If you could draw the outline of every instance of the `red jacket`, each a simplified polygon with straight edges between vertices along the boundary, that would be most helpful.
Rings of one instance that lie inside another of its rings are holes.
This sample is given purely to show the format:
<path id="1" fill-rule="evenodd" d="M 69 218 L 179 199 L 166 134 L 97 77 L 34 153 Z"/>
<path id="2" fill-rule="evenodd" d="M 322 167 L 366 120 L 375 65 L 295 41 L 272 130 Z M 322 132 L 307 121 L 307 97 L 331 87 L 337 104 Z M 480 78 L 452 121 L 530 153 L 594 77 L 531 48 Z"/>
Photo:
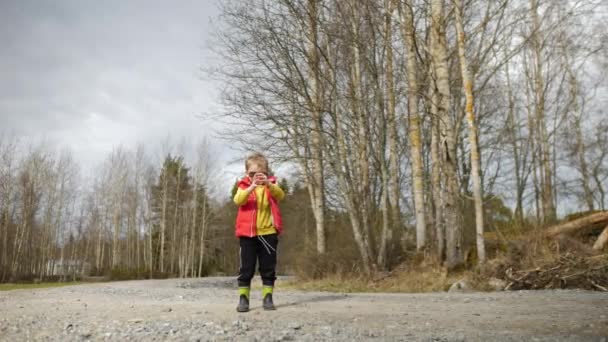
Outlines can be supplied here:
<path id="1" fill-rule="evenodd" d="M 235 233 L 236 237 L 252 237 L 256 236 L 257 207 L 257 203 L 255 191 L 252 191 L 249 195 L 247 201 L 242 205 L 238 207 L 236 222 Z M 272 197 L 269 189 L 266 185 L 265 192 L 269 202 L 273 224 L 279 235 L 282 233 L 283 228 L 282 223 L 282 219 L 278 203 L 276 199 Z M 250 178 L 246 176 L 238 182 L 238 188 L 243 189 L 247 189 L 251 184 Z M 272 176 L 268 177 L 268 179 L 272 184 L 276 184 L 276 178 Z"/>

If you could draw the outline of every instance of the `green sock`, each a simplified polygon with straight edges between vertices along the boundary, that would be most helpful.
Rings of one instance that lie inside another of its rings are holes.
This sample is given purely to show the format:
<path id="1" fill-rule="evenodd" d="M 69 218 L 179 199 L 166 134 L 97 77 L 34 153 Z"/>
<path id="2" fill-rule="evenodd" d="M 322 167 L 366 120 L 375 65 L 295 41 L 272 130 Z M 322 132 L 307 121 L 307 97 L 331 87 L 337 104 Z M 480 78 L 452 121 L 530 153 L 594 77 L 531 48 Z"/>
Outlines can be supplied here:
<path id="1" fill-rule="evenodd" d="M 239 287 L 239 296 L 244 295 L 245 295 L 247 299 L 249 299 L 250 293 L 250 287 Z"/>
<path id="2" fill-rule="evenodd" d="M 262 298 L 265 298 L 267 294 L 272 294 L 273 292 L 273 286 L 263 286 L 262 294 Z"/>

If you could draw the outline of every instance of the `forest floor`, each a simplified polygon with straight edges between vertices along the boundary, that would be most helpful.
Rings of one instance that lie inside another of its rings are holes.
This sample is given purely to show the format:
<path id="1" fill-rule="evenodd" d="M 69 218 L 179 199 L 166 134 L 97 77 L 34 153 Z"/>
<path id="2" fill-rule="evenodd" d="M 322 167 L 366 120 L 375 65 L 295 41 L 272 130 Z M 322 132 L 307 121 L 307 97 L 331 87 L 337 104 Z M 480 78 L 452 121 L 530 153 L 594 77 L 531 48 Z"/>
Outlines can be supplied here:
<path id="1" fill-rule="evenodd" d="M 495 292 L 403 294 L 371 293 L 351 294 L 302 291 L 280 285 L 286 281 L 280 279 L 275 290 L 276 311 L 263 311 L 259 287 L 252 290 L 251 312 L 238 314 L 235 310 L 237 300 L 234 278 L 214 277 L 198 279 L 178 279 L 111 282 L 41 289 L 26 289 L 0 292 L 0 341 L 38 340 L 63 341 L 142 341 L 159 340 L 182 341 L 287 341 L 350 341 L 354 340 L 411 341 L 608 341 L 608 293 L 574 290 L 554 290 Z"/>

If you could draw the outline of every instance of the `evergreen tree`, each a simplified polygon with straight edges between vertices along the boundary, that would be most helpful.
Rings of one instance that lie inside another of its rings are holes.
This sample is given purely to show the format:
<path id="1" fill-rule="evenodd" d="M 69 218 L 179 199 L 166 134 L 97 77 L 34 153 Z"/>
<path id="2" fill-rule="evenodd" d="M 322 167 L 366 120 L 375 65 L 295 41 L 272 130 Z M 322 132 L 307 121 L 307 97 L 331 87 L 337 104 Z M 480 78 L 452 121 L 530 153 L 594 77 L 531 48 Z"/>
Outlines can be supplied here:
<path id="1" fill-rule="evenodd" d="M 153 203 L 152 207 L 153 215 L 153 239 L 155 266 L 161 273 L 166 271 L 173 272 L 176 266 L 176 252 L 178 248 L 178 238 L 187 232 L 185 219 L 186 215 L 185 210 L 187 209 L 193 194 L 193 186 L 190 182 L 191 178 L 188 174 L 190 169 L 185 166 L 182 157 L 168 155 L 165 159 L 164 163 L 159 175 L 158 183 L 153 186 Z"/>

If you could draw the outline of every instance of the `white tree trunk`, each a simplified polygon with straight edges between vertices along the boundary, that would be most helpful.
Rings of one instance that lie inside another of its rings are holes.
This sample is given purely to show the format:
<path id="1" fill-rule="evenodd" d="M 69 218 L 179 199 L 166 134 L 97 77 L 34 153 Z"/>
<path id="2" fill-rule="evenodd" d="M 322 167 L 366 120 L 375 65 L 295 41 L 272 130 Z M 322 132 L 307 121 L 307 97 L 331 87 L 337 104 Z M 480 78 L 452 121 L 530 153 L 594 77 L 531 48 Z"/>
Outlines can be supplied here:
<path id="1" fill-rule="evenodd" d="M 309 75 L 311 83 L 311 90 L 312 98 L 310 102 L 310 107 L 312 119 L 311 145 L 312 163 L 312 179 L 310 183 L 309 189 L 312 201 L 311 203 L 316 224 L 317 253 L 321 254 L 325 253 L 326 249 L 324 215 L 325 208 L 324 197 L 323 157 L 322 120 L 321 106 L 322 94 L 320 79 L 318 48 L 318 0 L 308 0 L 308 10 L 309 40 L 308 55 Z"/>
<path id="2" fill-rule="evenodd" d="M 606 226 L 596 241 L 593 246 L 593 250 L 600 251 L 605 247 L 608 242 L 608 226 Z"/>
<path id="3" fill-rule="evenodd" d="M 462 220 L 460 214 L 459 187 L 456 172 L 457 167 L 456 144 L 453 120 L 449 112 L 450 100 L 450 92 L 448 58 L 445 31 L 445 22 L 443 6 L 443 0 L 431 0 L 431 60 L 434 66 L 438 95 L 437 104 L 440 139 L 439 143 L 441 154 L 443 173 L 445 184 L 443 191 L 443 199 L 446 227 L 446 263 L 449 269 L 457 267 L 463 263 L 462 237 Z"/>
<path id="4" fill-rule="evenodd" d="M 412 2 L 411 0 L 406 0 L 402 13 L 404 18 L 402 28 L 406 49 L 408 93 L 409 127 L 409 139 L 411 156 L 414 200 L 416 224 L 416 245 L 418 250 L 422 250 L 426 245 L 426 225 L 425 218 L 426 212 L 424 198 L 424 174 L 422 158 L 422 143 L 420 123 L 418 86 L 417 73 L 418 64 L 416 59 L 415 36 L 415 31 Z"/>
<path id="5" fill-rule="evenodd" d="M 553 193 L 553 181 L 549 142 L 545 120 L 545 86 L 543 66 L 543 54 L 540 33 L 541 27 L 538 9 L 538 0 L 530 0 L 531 12 L 533 26 L 532 41 L 534 57 L 534 77 L 535 113 L 537 133 L 540 150 L 540 164 L 542 172 L 541 185 L 543 221 L 546 223 L 554 222 L 556 218 Z"/>
<path id="6" fill-rule="evenodd" d="M 163 181 L 162 202 L 161 218 L 160 229 L 160 240 L 159 263 L 159 268 L 161 273 L 165 272 L 164 271 L 164 264 L 165 236 L 167 227 L 166 222 L 167 224 L 167 217 L 168 195 L 168 180 L 169 174 L 165 173 Z"/>
<path id="7" fill-rule="evenodd" d="M 389 152 L 389 203 L 391 220 L 393 229 L 401 229 L 400 196 L 401 192 L 399 178 L 400 173 L 399 166 L 399 147 L 398 122 L 396 112 L 396 100 L 394 76 L 394 56 L 392 42 L 393 38 L 392 33 L 392 17 L 395 7 L 395 0 L 387 0 L 387 4 L 388 12 L 386 16 L 386 50 L 387 60 L 386 83 L 388 100 L 387 103 L 387 111 L 388 117 L 387 124 Z"/>
<path id="8" fill-rule="evenodd" d="M 439 146 L 438 110 L 436 89 L 433 80 L 429 86 L 430 111 L 431 117 L 431 159 L 432 163 L 431 168 L 431 185 L 433 197 L 434 215 L 434 221 L 436 240 L 436 250 L 439 260 L 443 261 L 445 257 L 445 220 L 444 213 L 443 194 L 441 180 L 441 165 L 442 161 L 440 157 Z"/>
<path id="9" fill-rule="evenodd" d="M 475 208 L 476 240 L 478 259 L 479 263 L 485 263 L 486 259 L 484 238 L 483 234 L 484 230 L 482 186 L 480 171 L 480 155 L 478 143 L 478 135 L 474 112 L 473 80 L 470 74 L 467 58 L 465 54 L 465 37 L 463 21 L 463 0 L 455 0 L 455 22 L 457 34 L 458 50 L 462 80 L 466 101 L 466 105 L 465 109 L 469 132 L 469 140 L 471 152 L 471 176 L 473 184 L 473 193 Z"/>

